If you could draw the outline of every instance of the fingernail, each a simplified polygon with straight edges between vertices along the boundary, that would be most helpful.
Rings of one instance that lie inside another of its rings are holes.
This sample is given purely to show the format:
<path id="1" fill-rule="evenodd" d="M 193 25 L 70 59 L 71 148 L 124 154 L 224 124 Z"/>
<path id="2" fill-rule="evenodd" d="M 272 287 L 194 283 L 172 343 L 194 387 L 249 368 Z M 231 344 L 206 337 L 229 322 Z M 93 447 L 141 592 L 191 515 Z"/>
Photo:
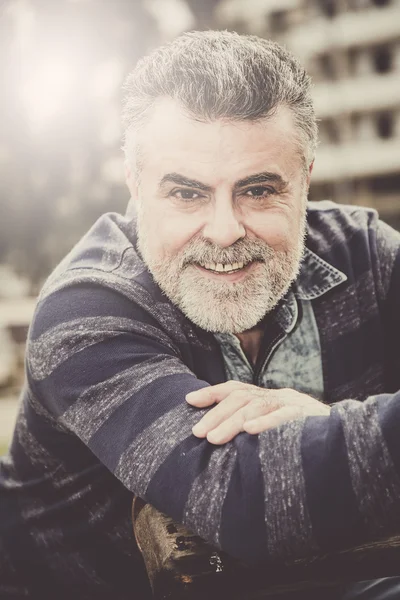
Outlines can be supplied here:
<path id="1" fill-rule="evenodd" d="M 186 394 L 185 398 L 188 403 L 191 403 L 195 398 L 195 393 L 197 392 L 191 392 L 187 394 Z"/>

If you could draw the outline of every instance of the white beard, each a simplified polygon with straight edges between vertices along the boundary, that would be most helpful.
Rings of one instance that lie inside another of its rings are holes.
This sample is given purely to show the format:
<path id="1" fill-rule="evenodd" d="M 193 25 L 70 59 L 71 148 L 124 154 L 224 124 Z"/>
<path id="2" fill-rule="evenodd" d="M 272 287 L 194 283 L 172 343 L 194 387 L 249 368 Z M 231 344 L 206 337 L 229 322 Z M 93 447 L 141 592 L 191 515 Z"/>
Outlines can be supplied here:
<path id="1" fill-rule="evenodd" d="M 158 258 L 151 255 L 146 243 L 146 231 L 145 220 L 139 209 L 137 228 L 138 232 L 138 246 L 146 265 L 161 289 L 171 301 L 194 323 L 201 328 L 210 332 L 233 333 L 240 333 L 256 326 L 266 314 L 272 310 L 287 292 L 298 274 L 304 249 L 305 227 L 305 211 L 300 224 L 298 238 L 287 251 L 275 251 L 261 240 L 239 239 L 233 246 L 223 249 L 204 239 L 192 240 L 179 254 Z M 261 261 L 244 277 L 236 282 L 218 281 L 203 275 L 193 263 L 220 263 L 249 262 L 253 260 Z"/>

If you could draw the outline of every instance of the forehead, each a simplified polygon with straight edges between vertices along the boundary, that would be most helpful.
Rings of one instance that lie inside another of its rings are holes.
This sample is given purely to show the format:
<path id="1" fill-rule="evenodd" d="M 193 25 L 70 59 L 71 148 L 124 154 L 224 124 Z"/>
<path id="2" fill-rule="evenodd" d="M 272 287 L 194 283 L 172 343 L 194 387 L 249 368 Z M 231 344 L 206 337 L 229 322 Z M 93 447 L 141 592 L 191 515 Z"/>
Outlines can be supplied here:
<path id="1" fill-rule="evenodd" d="M 188 115 L 179 104 L 171 99 L 163 99 L 158 101 L 148 122 L 144 128 L 140 137 L 143 171 L 147 171 L 152 177 L 171 172 L 178 172 L 201 180 L 207 183 L 217 185 L 219 181 L 239 179 L 257 171 L 273 171 L 285 178 L 291 178 L 301 170 L 302 162 L 297 135 L 291 111 L 285 107 L 279 107 L 274 115 L 258 122 L 218 120 L 210 122 L 198 121 Z"/>

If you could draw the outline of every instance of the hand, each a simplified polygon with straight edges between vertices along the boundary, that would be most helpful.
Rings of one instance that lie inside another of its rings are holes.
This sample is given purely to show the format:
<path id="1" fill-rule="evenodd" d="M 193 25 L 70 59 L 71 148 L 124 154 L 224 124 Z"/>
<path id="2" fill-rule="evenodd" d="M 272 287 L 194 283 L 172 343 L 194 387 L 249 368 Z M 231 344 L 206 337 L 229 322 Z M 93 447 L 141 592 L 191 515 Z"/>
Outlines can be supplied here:
<path id="1" fill-rule="evenodd" d="M 203 408 L 216 404 L 191 430 L 196 437 L 203 438 L 207 437 L 208 442 L 215 444 L 223 444 L 231 440 L 239 433 L 243 431 L 252 434 L 256 434 L 278 426 L 288 421 L 307 416 L 325 416 L 329 414 L 330 407 L 307 395 L 288 388 L 280 389 L 267 389 L 235 381 L 229 381 L 218 385 L 206 387 L 186 395 L 187 402 L 193 406 Z"/>

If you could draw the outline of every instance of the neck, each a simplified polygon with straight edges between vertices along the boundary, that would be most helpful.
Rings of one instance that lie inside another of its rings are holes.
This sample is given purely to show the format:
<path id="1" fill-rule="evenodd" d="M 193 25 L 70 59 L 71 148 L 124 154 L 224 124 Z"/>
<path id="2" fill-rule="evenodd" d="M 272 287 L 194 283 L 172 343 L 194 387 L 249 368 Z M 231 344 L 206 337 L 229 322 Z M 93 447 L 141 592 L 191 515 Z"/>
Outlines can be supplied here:
<path id="1" fill-rule="evenodd" d="M 256 364 L 263 336 L 263 330 L 260 326 L 256 326 L 256 327 L 241 333 L 236 334 L 236 335 L 240 341 L 242 349 L 253 366 Z"/>

